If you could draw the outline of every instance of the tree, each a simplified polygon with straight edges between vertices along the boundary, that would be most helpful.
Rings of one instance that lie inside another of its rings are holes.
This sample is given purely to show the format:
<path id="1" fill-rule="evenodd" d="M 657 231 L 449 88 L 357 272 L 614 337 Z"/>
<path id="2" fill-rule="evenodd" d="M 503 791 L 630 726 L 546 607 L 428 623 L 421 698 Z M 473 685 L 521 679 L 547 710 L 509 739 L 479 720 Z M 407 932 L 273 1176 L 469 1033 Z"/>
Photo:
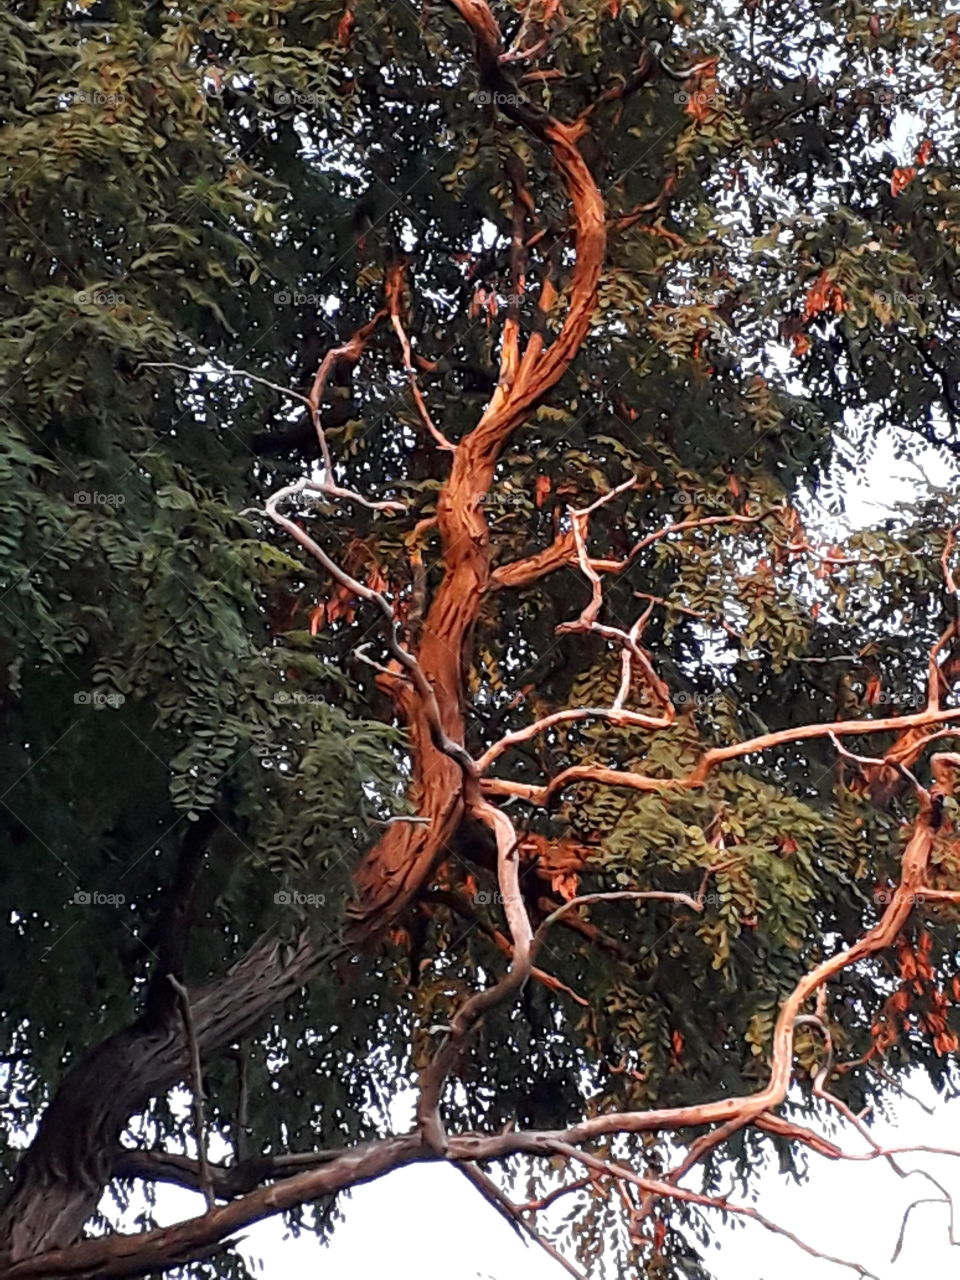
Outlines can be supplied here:
<path id="1" fill-rule="evenodd" d="M 875 1104 L 914 1066 L 945 1087 L 957 1045 L 955 754 L 949 748 L 959 652 L 954 497 L 935 493 L 876 529 L 826 539 L 802 511 L 813 487 L 827 498 L 844 443 L 895 425 L 904 458 L 923 440 L 955 452 L 958 211 L 953 113 L 960 71 L 957 23 L 933 5 L 876 13 L 856 3 L 628 4 L 508 6 L 458 0 L 447 10 L 236 1 L 198 11 L 132 1 L 69 7 L 22 1 L 4 15 L 3 225 L 10 252 L 1 312 L 8 423 L 0 461 L 5 689 L 3 1006 L 7 1196 L 0 1211 L 0 1276 L 138 1275 L 188 1262 L 195 1274 L 235 1274 L 230 1237 L 274 1211 L 324 1227 L 342 1190 L 416 1160 L 450 1160 L 515 1221 L 523 1216 L 495 1178 L 512 1155 L 562 1175 L 583 1200 L 569 1244 L 587 1265 L 605 1249 L 655 1275 L 698 1273 L 705 1208 L 750 1213 L 718 1196 L 720 1161 L 748 1162 L 768 1143 L 797 1171 L 809 1153 L 845 1158 L 821 1122 Z M 155 1229 L 148 1208 L 161 1180 L 203 1189 L 208 1212 L 174 1228 Z M 417 1126 L 393 1135 L 381 1099 L 416 1078 Z M 117 1233 L 100 1198 L 128 1205 L 133 1183 L 148 1200 L 140 1233 Z M 228 1163 L 208 1159 L 208 1132 L 230 1144 Z M 703 1191 L 678 1186 L 700 1164 Z"/>

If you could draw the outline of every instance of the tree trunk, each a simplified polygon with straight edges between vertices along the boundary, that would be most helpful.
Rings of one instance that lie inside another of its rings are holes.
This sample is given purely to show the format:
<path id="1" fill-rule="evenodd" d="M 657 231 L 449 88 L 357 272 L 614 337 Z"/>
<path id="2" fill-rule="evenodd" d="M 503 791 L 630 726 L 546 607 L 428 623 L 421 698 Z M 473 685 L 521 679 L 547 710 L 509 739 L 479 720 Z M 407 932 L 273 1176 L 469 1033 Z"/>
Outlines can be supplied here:
<path id="1" fill-rule="evenodd" d="M 188 1071 L 188 1046 L 181 1021 L 173 1008 L 162 1025 L 153 1027 L 137 1024 L 110 1037 L 68 1071 L 44 1115 L 36 1137 L 19 1164 L 15 1180 L 0 1211 L 0 1264 L 15 1262 L 30 1255 L 74 1243 L 94 1211 L 112 1175 L 117 1144 L 129 1118 L 185 1077 Z M 260 939 L 226 975 L 198 990 L 191 999 L 199 1049 L 205 1056 L 247 1032 L 302 985 L 319 958 L 312 944 L 303 937 L 292 950 L 274 939 Z"/>

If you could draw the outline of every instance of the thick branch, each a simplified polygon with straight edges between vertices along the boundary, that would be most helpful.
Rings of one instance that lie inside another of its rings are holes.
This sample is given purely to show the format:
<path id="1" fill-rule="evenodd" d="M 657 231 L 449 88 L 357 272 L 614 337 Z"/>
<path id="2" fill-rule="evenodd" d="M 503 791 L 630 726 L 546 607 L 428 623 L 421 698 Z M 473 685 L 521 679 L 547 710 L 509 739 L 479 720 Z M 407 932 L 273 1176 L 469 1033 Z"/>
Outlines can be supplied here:
<path id="1" fill-rule="evenodd" d="M 510 359 L 510 377 L 498 386 L 478 423 L 457 444 L 450 475 L 438 498 L 437 525 L 441 537 L 444 575 L 424 619 L 418 659 L 437 700 L 444 731 L 451 741 L 464 743 L 462 664 L 466 645 L 490 579 L 490 538 L 481 498 L 491 487 L 496 462 L 509 437 L 564 374 L 587 335 L 594 314 L 606 240 L 605 210 L 601 195 L 577 144 L 585 128 L 565 125 L 536 105 L 527 102 L 501 69 L 501 34 L 486 0 L 452 0 L 475 38 L 481 79 L 508 116 L 547 147 L 572 203 L 576 228 L 575 258 L 565 317 L 554 342 L 545 348 L 542 336 L 534 334 L 518 363 Z M 366 858 L 357 875 L 360 899 L 348 937 L 359 942 L 377 934 L 409 903 L 440 858 L 464 810 L 450 800 L 460 794 L 462 781 L 453 762 L 438 752 L 417 699 L 406 699 L 402 708 L 410 733 L 415 772 L 413 799 L 418 813 L 430 820 L 429 827 L 392 827 Z"/>
<path id="2" fill-rule="evenodd" d="M 167 1091 L 187 1074 L 188 1043 L 175 1009 L 164 1026 L 135 1025 L 110 1037 L 68 1071 L 43 1117 L 37 1136 L 20 1162 L 13 1185 L 0 1212 L 0 1236 L 7 1257 L 16 1261 L 54 1247 L 72 1244 L 93 1212 L 112 1173 L 112 1161 L 124 1125 L 154 1097 Z M 304 983 L 320 957 L 306 937 L 292 949 L 271 938 L 262 939 L 224 976 L 193 993 L 191 1005 L 198 1049 L 206 1057 L 252 1028 Z"/>

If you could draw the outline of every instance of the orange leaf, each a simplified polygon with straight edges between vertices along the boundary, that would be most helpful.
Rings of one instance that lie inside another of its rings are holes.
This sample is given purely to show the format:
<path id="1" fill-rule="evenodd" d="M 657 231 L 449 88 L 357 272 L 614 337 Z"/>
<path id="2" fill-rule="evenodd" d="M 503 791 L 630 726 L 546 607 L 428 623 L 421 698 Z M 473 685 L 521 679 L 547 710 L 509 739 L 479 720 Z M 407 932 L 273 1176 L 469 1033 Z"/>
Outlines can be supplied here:
<path id="1" fill-rule="evenodd" d="M 915 159 L 917 166 L 923 166 L 927 164 L 931 156 L 933 148 L 933 142 L 929 139 L 924 139 L 920 145 L 916 153 Z"/>
<path id="2" fill-rule="evenodd" d="M 538 508 L 542 507 L 551 490 L 552 481 L 550 476 L 546 475 L 541 475 L 537 477 L 535 485 L 535 503 Z"/>
<path id="3" fill-rule="evenodd" d="M 571 873 L 558 873 L 551 878 L 551 886 L 565 901 L 569 901 L 576 897 L 578 889 L 578 877 Z"/>
<path id="4" fill-rule="evenodd" d="M 807 320 L 826 309 L 830 283 L 827 273 L 823 271 L 808 291 L 805 299 L 804 312 L 804 319 Z"/>
<path id="5" fill-rule="evenodd" d="M 908 186 L 916 176 L 917 171 L 915 167 L 903 167 L 894 170 L 891 180 L 891 195 L 896 196 Z"/>
<path id="6" fill-rule="evenodd" d="M 367 585 L 373 590 L 381 594 L 388 584 L 386 578 L 381 571 L 379 567 L 375 565 L 368 574 L 367 579 Z"/>
<path id="7" fill-rule="evenodd" d="M 836 284 L 831 280 L 826 271 L 822 271 L 806 295 L 803 320 L 807 321 L 823 311 L 831 309 L 838 314 L 844 310 L 845 304 L 842 292 Z"/>
<path id="8" fill-rule="evenodd" d="M 349 43 L 350 34 L 355 20 L 351 10 L 348 6 L 344 11 L 339 22 L 337 30 L 337 43 L 342 48 L 346 48 Z"/>

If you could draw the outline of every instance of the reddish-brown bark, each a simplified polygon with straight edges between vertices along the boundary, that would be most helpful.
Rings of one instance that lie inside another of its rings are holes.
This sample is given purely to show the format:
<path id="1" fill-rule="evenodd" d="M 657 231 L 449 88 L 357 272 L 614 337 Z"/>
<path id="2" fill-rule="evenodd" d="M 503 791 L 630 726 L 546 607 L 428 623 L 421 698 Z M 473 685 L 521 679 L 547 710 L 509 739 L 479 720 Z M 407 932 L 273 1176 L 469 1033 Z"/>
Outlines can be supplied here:
<path id="1" fill-rule="evenodd" d="M 563 180 L 573 208 L 576 231 L 576 256 L 564 320 L 553 342 L 544 348 L 536 335 L 522 355 L 505 360 L 504 377 L 479 421 L 456 445 L 450 474 L 438 498 L 437 524 L 441 537 L 444 574 L 424 618 L 416 660 L 435 694 L 444 731 L 452 740 L 464 745 L 463 682 L 464 649 L 490 584 L 490 535 L 481 500 L 492 485 L 495 465 L 508 439 L 564 373 L 586 337 L 594 313 L 606 242 L 604 202 L 576 143 L 586 126 L 567 126 L 540 109 L 524 104 L 503 73 L 500 59 L 503 51 L 499 29 L 485 0 L 453 0 L 474 35 L 482 78 L 506 105 L 507 114 L 546 145 Z M 406 688 L 395 700 L 409 731 L 414 765 L 413 802 L 416 812 L 430 821 L 427 825 L 399 824 L 389 827 L 357 872 L 358 898 L 348 936 L 361 943 L 380 933 L 412 900 L 452 841 L 470 800 L 463 793 L 463 772 L 449 756 L 437 748 L 427 712 L 415 693 Z"/>

